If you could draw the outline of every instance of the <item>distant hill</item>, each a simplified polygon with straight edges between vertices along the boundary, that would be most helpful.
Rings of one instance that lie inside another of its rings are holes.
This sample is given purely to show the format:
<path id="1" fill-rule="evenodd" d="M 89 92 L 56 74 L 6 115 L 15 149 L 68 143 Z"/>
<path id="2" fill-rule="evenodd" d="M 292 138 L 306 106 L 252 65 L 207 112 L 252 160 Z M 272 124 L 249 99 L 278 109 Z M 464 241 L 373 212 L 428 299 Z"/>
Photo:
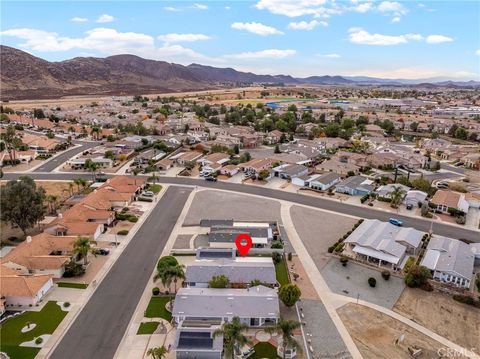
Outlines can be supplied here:
<path id="1" fill-rule="evenodd" d="M 243 72 L 230 68 L 220 68 L 195 64 L 185 66 L 161 61 L 149 60 L 133 55 L 117 55 L 104 58 L 86 57 L 79 57 L 59 62 L 49 62 L 14 48 L 0 45 L 0 94 L 3 99 L 30 99 L 51 98 L 72 95 L 129 95 L 143 93 L 171 92 L 217 88 L 227 83 L 234 85 L 257 83 L 309 84 L 318 85 L 406 85 L 417 85 L 425 81 L 375 79 L 366 77 L 314 76 L 298 79 L 288 75 L 259 75 L 249 72 Z M 472 87 L 480 86 L 480 82 L 470 81 L 465 83 L 459 82 L 445 81 L 434 84 L 424 84 L 429 86 Z"/>

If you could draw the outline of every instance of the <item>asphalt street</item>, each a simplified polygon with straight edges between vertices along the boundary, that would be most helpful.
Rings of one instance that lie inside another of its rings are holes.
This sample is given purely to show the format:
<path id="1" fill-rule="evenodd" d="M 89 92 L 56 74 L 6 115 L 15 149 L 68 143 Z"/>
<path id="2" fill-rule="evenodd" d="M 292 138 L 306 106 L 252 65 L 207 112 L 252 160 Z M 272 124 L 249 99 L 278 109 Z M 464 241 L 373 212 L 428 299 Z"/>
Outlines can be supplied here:
<path id="1" fill-rule="evenodd" d="M 137 305 L 154 269 L 164 247 L 192 189 L 184 187 L 169 187 L 160 201 L 132 239 L 66 333 L 50 357 L 54 359 L 106 359 L 113 358 Z"/>
<path id="2" fill-rule="evenodd" d="M 327 199 L 260 187 L 261 186 L 248 185 L 224 182 L 208 182 L 202 179 L 197 179 L 185 177 L 157 177 L 157 182 L 171 184 L 195 186 L 226 190 L 242 193 L 258 195 L 269 198 L 288 201 L 338 213 L 371 219 L 378 219 L 382 221 L 388 221 L 389 218 L 394 217 L 403 221 L 405 227 L 413 227 L 419 230 L 427 232 L 431 229 L 437 234 L 453 238 L 462 239 L 473 242 L 480 242 L 480 232 L 454 226 L 422 218 L 404 216 L 376 210 L 367 207 L 351 205 Z M 30 173 L 28 175 L 35 179 L 52 180 L 70 180 L 77 177 L 83 177 L 90 180 L 90 174 Z M 5 175 L 5 179 L 15 179 L 23 175 L 10 173 Z"/>
<path id="3" fill-rule="evenodd" d="M 51 172 L 60 165 L 67 161 L 76 155 L 88 149 L 99 145 L 97 142 L 73 142 L 79 144 L 82 146 L 72 148 L 64 152 L 57 156 L 45 161 L 41 166 L 34 170 L 34 172 Z"/>

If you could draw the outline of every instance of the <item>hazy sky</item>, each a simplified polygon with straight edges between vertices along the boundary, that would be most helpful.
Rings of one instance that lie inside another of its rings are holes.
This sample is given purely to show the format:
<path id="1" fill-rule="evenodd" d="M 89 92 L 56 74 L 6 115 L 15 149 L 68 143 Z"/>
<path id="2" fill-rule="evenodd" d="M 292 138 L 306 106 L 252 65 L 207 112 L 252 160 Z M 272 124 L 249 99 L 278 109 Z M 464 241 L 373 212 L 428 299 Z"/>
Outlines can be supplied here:
<path id="1" fill-rule="evenodd" d="M 1 1 L 1 43 L 18 48 L 47 60 L 58 61 L 78 56 L 104 56 L 127 53 L 153 59 L 186 64 L 193 62 L 222 67 L 229 67 L 258 73 L 289 74 L 296 76 L 325 75 L 355 75 L 391 78 L 413 78 L 444 77 L 480 80 L 480 1 L 377 1 L 285 0 L 174 2 L 147 1 L 143 2 L 111 1 L 100 2 L 94 1 Z"/>

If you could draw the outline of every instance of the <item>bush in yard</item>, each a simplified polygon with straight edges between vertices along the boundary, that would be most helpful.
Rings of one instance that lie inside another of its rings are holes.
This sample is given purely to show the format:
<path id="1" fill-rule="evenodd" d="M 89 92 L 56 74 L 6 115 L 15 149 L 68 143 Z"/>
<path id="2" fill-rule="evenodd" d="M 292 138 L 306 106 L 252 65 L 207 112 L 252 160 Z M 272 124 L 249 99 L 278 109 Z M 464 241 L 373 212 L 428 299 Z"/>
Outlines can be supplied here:
<path id="1" fill-rule="evenodd" d="M 426 283 L 431 276 L 430 272 L 427 267 L 416 265 L 412 265 L 409 270 L 405 277 L 405 283 L 408 287 L 417 288 L 415 287 L 420 287 Z"/>
<path id="2" fill-rule="evenodd" d="M 156 296 L 160 294 L 160 289 L 158 287 L 154 287 L 153 289 L 152 287 L 152 293 L 155 297 Z"/>
<path id="3" fill-rule="evenodd" d="M 134 223 L 136 223 L 138 221 L 138 217 L 134 216 L 135 215 L 131 215 L 128 217 L 128 221 Z"/>
<path id="4" fill-rule="evenodd" d="M 79 276 L 85 273 L 85 270 L 81 264 L 78 264 L 72 261 L 71 261 L 65 265 L 65 270 L 63 276 L 63 277 L 68 278 Z"/>
<path id="5" fill-rule="evenodd" d="M 336 246 L 334 245 L 330 246 L 328 249 L 328 253 L 332 253 L 334 250 Z"/>
<path id="6" fill-rule="evenodd" d="M 346 267 L 348 262 L 348 257 L 344 256 L 342 256 L 340 257 L 340 261 L 342 265 L 342 266 Z"/>
<path id="7" fill-rule="evenodd" d="M 271 248 L 274 249 L 283 249 L 284 247 L 283 243 L 280 241 L 273 241 L 271 245 Z"/>
<path id="8" fill-rule="evenodd" d="M 280 253 L 276 252 L 272 253 L 272 259 L 275 264 L 276 264 L 280 263 L 282 259 L 282 255 Z"/>
<path id="9" fill-rule="evenodd" d="M 177 259 L 173 256 L 163 256 L 165 257 L 161 257 L 157 265 L 157 269 L 159 269 L 159 270 L 164 267 L 173 267 L 177 265 L 178 265 L 178 263 Z"/>
<path id="10" fill-rule="evenodd" d="M 278 295 L 279 297 L 282 301 L 287 307 L 291 307 L 295 305 L 295 304 L 299 299 L 301 295 L 301 291 L 298 287 L 297 285 L 293 284 L 289 284 L 283 285 L 279 290 Z"/>
<path id="11" fill-rule="evenodd" d="M 390 271 L 386 270 L 385 270 L 383 271 L 382 271 L 381 275 L 384 280 L 389 280 L 391 273 L 390 275 Z"/>
<path id="12" fill-rule="evenodd" d="M 153 202 L 153 199 L 151 198 L 144 197 L 140 197 L 139 196 L 138 201 L 147 202 Z"/>
<path id="13" fill-rule="evenodd" d="M 213 276 L 211 280 L 208 283 L 208 287 L 211 288 L 227 288 L 227 287 L 229 284 L 229 280 L 226 276 L 222 275 L 218 275 L 220 276 Z"/>
<path id="14" fill-rule="evenodd" d="M 121 212 L 124 213 L 128 212 L 129 208 L 127 207 L 123 207 L 125 208 L 122 208 Z"/>
<path id="15" fill-rule="evenodd" d="M 121 230 L 117 232 L 118 235 L 122 235 L 125 236 L 123 235 L 128 235 L 129 231 L 129 230 L 124 229 L 126 230 Z"/>
<path id="16" fill-rule="evenodd" d="M 463 226 L 466 222 L 466 217 L 464 216 L 460 216 L 456 218 L 456 223 L 458 224 L 462 224 Z"/>
<path id="17" fill-rule="evenodd" d="M 63 305 L 63 307 L 67 308 L 70 307 L 70 302 L 65 302 Z"/>
<path id="18" fill-rule="evenodd" d="M 288 260 L 291 261 L 292 261 L 293 256 L 291 252 L 289 252 L 287 256 Z"/>
<path id="19" fill-rule="evenodd" d="M 42 342 L 43 344 L 43 339 L 40 337 L 39 337 L 35 339 L 35 344 L 40 345 Z"/>
<path id="20" fill-rule="evenodd" d="M 339 253 L 343 251 L 345 245 L 344 243 L 341 243 L 337 244 L 335 248 L 335 252 Z"/>
<path id="21" fill-rule="evenodd" d="M 369 283 L 370 287 L 375 287 L 376 285 L 376 279 L 372 277 L 371 276 L 368 280 L 368 285 Z"/>

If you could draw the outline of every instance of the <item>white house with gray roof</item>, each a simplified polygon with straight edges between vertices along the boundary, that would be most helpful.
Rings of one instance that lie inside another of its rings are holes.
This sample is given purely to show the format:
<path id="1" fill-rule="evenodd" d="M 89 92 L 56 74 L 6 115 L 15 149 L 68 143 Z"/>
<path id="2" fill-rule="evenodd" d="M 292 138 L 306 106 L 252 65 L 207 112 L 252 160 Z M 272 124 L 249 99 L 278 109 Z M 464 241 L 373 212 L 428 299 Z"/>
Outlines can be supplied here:
<path id="1" fill-rule="evenodd" d="M 238 316 L 243 324 L 253 327 L 261 327 L 273 325 L 279 320 L 279 300 L 275 290 L 264 286 L 259 285 L 251 288 L 242 289 L 192 288 L 181 288 L 176 295 L 172 312 L 172 316 L 177 324 L 187 320 L 218 320 L 222 322 L 230 321 L 234 316 Z"/>
<path id="2" fill-rule="evenodd" d="M 309 178 L 308 183 L 308 187 L 315 189 L 324 191 L 327 190 L 339 182 L 340 182 L 341 179 L 339 175 L 335 173 L 331 172 L 332 173 L 326 173 L 324 174 Z"/>
<path id="3" fill-rule="evenodd" d="M 368 261 L 376 263 L 380 266 L 385 264 L 396 270 L 402 269 L 405 262 L 407 253 L 415 254 L 420 246 L 424 233 L 413 228 L 401 227 L 395 226 L 387 222 L 382 222 L 375 219 L 374 220 L 366 219 L 356 228 L 344 242 L 347 247 L 347 252 L 350 251 L 355 255 Z"/>
<path id="4" fill-rule="evenodd" d="M 174 347 L 177 359 L 221 359 L 223 350 L 223 335 L 213 336 L 214 331 L 220 328 L 222 323 L 220 320 L 184 320 L 177 327 Z"/>
<path id="5" fill-rule="evenodd" d="M 420 264 L 431 270 L 433 279 L 452 284 L 459 287 L 465 288 L 469 288 L 472 278 L 475 259 L 475 255 L 470 245 L 458 240 L 441 236 L 434 235 L 429 242 L 425 256 Z"/>
<path id="6" fill-rule="evenodd" d="M 250 235 L 252 239 L 253 247 L 259 248 L 266 247 L 273 239 L 273 229 L 270 223 L 250 222 L 233 222 L 232 225 L 214 225 L 210 228 L 210 232 L 208 235 L 208 239 L 210 247 L 217 248 L 236 248 L 235 240 L 239 234 L 246 234 Z"/>
<path id="7" fill-rule="evenodd" d="M 274 263 L 270 257 L 247 257 L 243 258 L 229 259 L 224 258 L 220 259 L 205 259 L 197 260 L 187 266 L 185 275 L 186 277 L 185 281 L 189 287 L 198 287 L 207 288 L 210 280 L 215 276 L 224 276 L 228 278 L 232 287 L 245 287 L 253 281 L 257 280 L 265 284 L 274 285 L 277 283 Z"/>

